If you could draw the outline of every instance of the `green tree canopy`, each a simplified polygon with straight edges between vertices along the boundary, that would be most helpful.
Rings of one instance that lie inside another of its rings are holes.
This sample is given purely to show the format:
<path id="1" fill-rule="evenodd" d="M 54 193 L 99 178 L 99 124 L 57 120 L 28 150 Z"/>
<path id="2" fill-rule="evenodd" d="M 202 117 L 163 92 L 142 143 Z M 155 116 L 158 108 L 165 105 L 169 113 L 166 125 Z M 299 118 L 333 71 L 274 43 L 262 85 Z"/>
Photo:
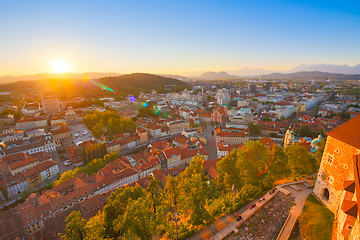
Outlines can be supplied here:
<path id="1" fill-rule="evenodd" d="M 301 145 L 297 144 L 294 145 L 290 144 L 285 148 L 285 154 L 288 160 L 288 167 L 294 179 L 297 177 L 309 174 L 311 174 L 315 171 L 316 167 L 316 164 L 314 156 L 311 153 L 307 148 Z"/>
<path id="2" fill-rule="evenodd" d="M 73 211 L 67 216 L 65 221 L 67 224 L 65 229 L 66 233 L 66 234 L 63 238 L 63 239 L 68 240 L 80 240 L 84 239 L 85 235 L 85 231 L 86 219 L 82 218 L 80 211 Z"/>
<path id="3" fill-rule="evenodd" d="M 261 130 L 259 126 L 260 125 L 255 124 L 251 122 L 249 122 L 248 125 L 249 135 L 252 136 L 260 136 L 261 134 Z"/>
<path id="4" fill-rule="evenodd" d="M 126 117 L 122 117 L 112 110 L 108 110 L 104 112 L 96 111 L 86 113 L 83 119 L 86 126 L 91 130 L 95 137 L 99 138 L 103 134 L 106 132 L 107 134 L 111 135 L 128 132 L 132 133 L 135 132 L 136 126 L 135 122 L 130 119 Z"/>

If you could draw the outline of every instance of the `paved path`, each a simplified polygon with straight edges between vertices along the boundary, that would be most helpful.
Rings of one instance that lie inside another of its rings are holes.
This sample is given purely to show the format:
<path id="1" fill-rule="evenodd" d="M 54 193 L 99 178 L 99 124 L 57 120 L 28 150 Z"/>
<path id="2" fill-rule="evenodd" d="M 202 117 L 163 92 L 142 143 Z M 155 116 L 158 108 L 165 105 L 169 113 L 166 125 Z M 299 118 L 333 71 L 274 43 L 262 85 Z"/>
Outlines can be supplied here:
<path id="1" fill-rule="evenodd" d="M 257 200 L 256 205 L 256 207 L 252 209 L 247 209 L 243 212 L 241 213 L 242 219 L 243 220 L 238 221 L 234 221 L 228 225 L 212 237 L 211 239 L 215 240 L 219 240 L 223 239 L 227 236 L 233 232 L 235 233 L 239 230 L 237 228 L 241 225 L 248 219 L 252 216 L 263 206 L 268 202 L 278 193 L 280 189 L 277 188 L 274 193 L 270 194 L 269 192 L 262 198 L 266 199 L 260 202 L 260 204 Z"/>
<path id="2" fill-rule="evenodd" d="M 286 240 L 288 239 L 290 235 L 294 225 L 297 219 L 300 215 L 303 209 L 304 204 L 308 196 L 313 190 L 313 189 L 308 187 L 304 184 L 296 184 L 297 187 L 301 188 L 301 190 L 296 190 L 288 186 L 284 187 L 287 190 L 291 192 L 291 195 L 295 197 L 295 206 L 293 207 L 291 212 L 280 233 L 277 239 L 278 240 Z"/>
<path id="3" fill-rule="evenodd" d="M 237 228 L 255 213 L 266 203 L 271 199 L 277 194 L 278 190 L 277 190 L 272 194 L 267 193 L 263 197 L 266 199 L 260 203 L 258 202 L 259 198 L 249 203 L 237 211 L 233 213 L 221 218 L 213 225 L 207 228 L 200 231 L 194 235 L 187 239 L 192 240 L 215 239 L 221 239 L 231 233 L 235 229 Z M 235 213 L 237 216 L 241 215 L 243 219 L 240 221 L 235 221 Z M 256 204 L 256 207 L 254 209 L 250 209 L 250 205 Z"/>
<path id="4" fill-rule="evenodd" d="M 253 215 L 263 206 L 268 202 L 279 192 L 281 192 L 287 195 L 291 194 L 295 199 L 295 205 L 292 210 L 291 214 L 288 218 L 281 231 L 281 237 L 279 233 L 279 237 L 282 239 L 288 239 L 286 238 L 282 238 L 290 235 L 293 226 L 298 216 L 301 214 L 303 206 L 308 196 L 312 191 L 313 189 L 303 184 L 307 181 L 303 180 L 303 181 L 294 182 L 280 185 L 277 186 L 275 193 L 271 194 L 267 193 L 264 197 L 266 200 L 259 203 L 257 199 L 248 204 L 236 212 L 237 216 L 241 215 L 243 219 L 240 221 L 235 221 L 235 215 L 231 214 L 219 219 L 216 224 L 209 227 L 199 232 L 188 239 L 189 240 L 195 240 L 210 239 L 214 240 L 223 239 L 227 236 L 233 232 L 237 232 L 240 225 L 241 225 L 248 219 Z M 288 185 L 295 185 L 302 190 L 295 190 Z M 256 207 L 253 209 L 248 209 L 252 204 L 256 203 Z"/>
<path id="5" fill-rule="evenodd" d="M 218 158 L 217 153 L 217 148 L 216 144 L 215 137 L 212 133 L 214 129 L 214 126 L 209 123 L 208 125 L 207 123 L 206 135 L 206 139 L 207 141 L 206 145 L 206 149 L 208 153 L 208 158 L 209 160 L 213 159 L 217 159 Z"/>

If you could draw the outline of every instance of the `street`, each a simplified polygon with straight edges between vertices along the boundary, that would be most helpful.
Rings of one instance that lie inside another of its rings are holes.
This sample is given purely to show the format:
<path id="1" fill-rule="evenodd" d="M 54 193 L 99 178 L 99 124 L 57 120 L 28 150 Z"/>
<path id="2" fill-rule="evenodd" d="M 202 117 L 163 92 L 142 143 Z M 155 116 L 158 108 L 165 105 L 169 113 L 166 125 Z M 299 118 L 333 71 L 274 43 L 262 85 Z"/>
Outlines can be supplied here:
<path id="1" fill-rule="evenodd" d="M 72 164 L 68 166 L 66 166 L 64 165 L 64 161 L 63 161 L 60 159 L 58 154 L 57 153 L 53 153 L 51 154 L 53 161 L 55 161 L 58 165 L 59 169 L 59 173 L 61 174 L 67 171 L 75 169 L 75 168 Z M 68 159 L 67 155 L 65 154 L 67 153 L 61 155 L 66 156 L 66 159 Z"/>
<path id="2" fill-rule="evenodd" d="M 92 134 L 90 130 L 89 131 L 85 125 L 86 124 L 77 124 L 73 125 L 69 125 L 73 139 L 74 144 L 76 145 L 79 143 L 84 142 L 90 140 L 94 140 L 96 141 L 95 137 Z"/>
<path id="3" fill-rule="evenodd" d="M 208 153 L 208 160 L 215 159 L 217 159 L 218 158 L 217 153 L 217 148 L 215 139 L 215 135 L 212 134 L 213 129 L 214 131 L 214 126 L 210 124 L 207 124 L 206 133 L 206 141 L 207 141 L 206 145 L 206 149 Z"/>

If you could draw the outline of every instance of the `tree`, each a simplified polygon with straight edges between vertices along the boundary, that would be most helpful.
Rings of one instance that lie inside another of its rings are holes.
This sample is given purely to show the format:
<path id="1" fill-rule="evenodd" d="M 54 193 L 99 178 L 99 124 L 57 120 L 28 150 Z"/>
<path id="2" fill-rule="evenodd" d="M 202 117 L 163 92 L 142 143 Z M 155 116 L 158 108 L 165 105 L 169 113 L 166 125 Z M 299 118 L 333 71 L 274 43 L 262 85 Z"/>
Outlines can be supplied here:
<path id="1" fill-rule="evenodd" d="M 84 239 L 85 235 L 85 230 L 86 220 L 83 218 L 82 217 L 80 211 L 73 211 L 67 216 L 65 222 L 67 223 L 65 228 L 66 234 L 63 238 L 63 239 L 68 240 L 80 240 Z"/>
<path id="2" fill-rule="evenodd" d="M 189 217 L 189 223 L 196 226 L 211 223 L 214 219 L 210 215 L 206 207 L 206 202 L 210 195 L 210 189 L 207 182 L 210 180 L 205 176 L 205 172 L 203 168 L 203 162 L 204 160 L 202 156 L 195 156 L 188 167 L 179 175 L 179 182 L 178 186 L 179 192 L 179 203 L 178 207 L 181 212 L 185 217 Z"/>
<path id="3" fill-rule="evenodd" d="M 313 135 L 313 133 L 310 129 L 309 125 L 303 124 L 305 125 L 302 125 L 298 131 L 298 134 L 302 137 L 309 137 Z"/>
<path id="4" fill-rule="evenodd" d="M 89 220 L 86 224 L 85 227 L 85 236 L 84 240 L 93 240 L 104 239 L 105 235 L 104 219 L 104 215 L 103 212 L 99 211 L 98 214 L 91 218 Z"/>
<path id="5" fill-rule="evenodd" d="M 267 153 L 267 155 L 273 157 L 273 160 L 268 170 L 270 175 L 276 179 L 280 179 L 289 175 L 289 170 L 287 167 L 287 159 L 285 154 L 282 148 L 276 145 L 274 147 L 270 148 L 268 148 Z"/>
<path id="6" fill-rule="evenodd" d="M 317 148 L 318 147 L 316 152 L 315 154 L 316 164 L 318 168 L 320 165 L 323 154 L 325 147 L 327 138 L 323 138 L 320 142 L 316 143 Z"/>
<path id="7" fill-rule="evenodd" d="M 248 125 L 249 135 L 252 136 L 260 136 L 261 134 L 261 130 L 259 126 L 259 125 L 249 122 Z"/>
<path id="8" fill-rule="evenodd" d="M 75 176 L 74 171 L 76 170 L 69 170 L 69 171 L 62 173 L 60 177 L 54 184 L 54 186 L 56 186 L 70 179 Z"/>
<path id="9" fill-rule="evenodd" d="M 134 187 L 128 187 L 123 189 L 121 188 L 118 189 L 109 196 L 108 201 L 103 210 L 104 214 L 104 224 L 105 228 L 106 236 L 112 238 L 116 238 L 122 236 L 126 233 L 127 229 L 125 224 L 123 228 L 121 224 L 119 226 L 119 222 L 123 221 L 124 215 L 129 204 L 133 201 L 145 196 L 144 191 L 138 186 Z"/>
<path id="10" fill-rule="evenodd" d="M 164 190 L 165 203 L 167 206 L 167 207 L 172 209 L 176 207 L 177 205 L 179 192 L 178 191 L 178 178 L 176 178 L 170 175 L 168 175 Z"/>
<path id="11" fill-rule="evenodd" d="M 151 203 L 151 208 L 154 214 L 156 214 L 156 210 L 157 208 L 160 204 L 161 198 L 159 190 L 160 185 L 160 181 L 159 181 L 154 177 L 152 177 L 152 178 L 149 185 L 146 189 L 146 194 L 148 198 Z"/>
<path id="12" fill-rule="evenodd" d="M 257 184 L 261 178 L 259 178 L 259 173 L 263 172 L 268 166 L 271 159 L 266 157 L 266 148 L 261 141 L 248 141 L 242 148 L 238 150 L 237 155 L 237 161 L 236 165 L 240 172 L 241 178 L 244 184 Z"/>
<path id="13" fill-rule="evenodd" d="M 99 138 L 105 131 L 111 135 L 118 134 L 126 132 L 131 132 L 131 133 L 135 132 L 136 126 L 134 121 L 126 117 L 122 117 L 118 114 L 112 110 L 108 110 L 104 112 L 95 111 L 91 112 L 87 112 L 83 119 L 86 126 L 91 130 L 95 137 Z"/>
<path id="14" fill-rule="evenodd" d="M 316 167 L 315 164 L 315 160 L 313 156 L 309 150 L 305 147 L 301 145 L 297 144 L 294 145 L 290 144 L 285 148 L 285 154 L 288 160 L 288 167 L 294 179 L 297 177 L 305 175 L 311 174 L 315 171 Z"/>
<path id="15" fill-rule="evenodd" d="M 135 238 L 144 240 L 148 239 L 152 239 L 152 237 L 155 233 L 156 225 L 155 218 L 152 211 L 149 207 L 149 203 L 147 197 L 141 197 L 135 200 L 130 200 L 123 214 L 117 218 L 114 225 L 114 229 L 119 232 L 122 239 L 133 239 Z"/>
<path id="16" fill-rule="evenodd" d="M 238 189 L 242 188 L 241 187 L 241 180 L 240 171 L 237 167 L 237 159 L 238 161 L 237 154 L 237 150 L 231 152 L 227 155 L 218 161 L 216 165 L 219 172 L 219 177 L 218 181 L 221 181 L 226 189 L 229 190 L 233 185 Z"/>

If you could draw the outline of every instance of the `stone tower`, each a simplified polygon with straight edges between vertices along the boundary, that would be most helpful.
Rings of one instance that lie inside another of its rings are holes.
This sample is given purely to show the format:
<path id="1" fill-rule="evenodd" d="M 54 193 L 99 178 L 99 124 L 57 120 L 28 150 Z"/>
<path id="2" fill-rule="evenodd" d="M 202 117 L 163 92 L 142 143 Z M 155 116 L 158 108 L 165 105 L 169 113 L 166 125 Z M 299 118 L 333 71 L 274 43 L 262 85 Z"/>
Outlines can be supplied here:
<path id="1" fill-rule="evenodd" d="M 357 116 L 331 131 L 327 133 L 328 137 L 322 158 L 314 189 L 315 196 L 328 208 L 335 214 L 334 224 L 335 228 L 333 232 L 337 236 L 333 236 L 333 239 L 344 240 L 355 240 L 360 234 L 360 225 L 359 221 L 360 207 L 358 207 L 360 200 L 360 184 L 359 180 L 360 172 L 360 116 Z"/>

